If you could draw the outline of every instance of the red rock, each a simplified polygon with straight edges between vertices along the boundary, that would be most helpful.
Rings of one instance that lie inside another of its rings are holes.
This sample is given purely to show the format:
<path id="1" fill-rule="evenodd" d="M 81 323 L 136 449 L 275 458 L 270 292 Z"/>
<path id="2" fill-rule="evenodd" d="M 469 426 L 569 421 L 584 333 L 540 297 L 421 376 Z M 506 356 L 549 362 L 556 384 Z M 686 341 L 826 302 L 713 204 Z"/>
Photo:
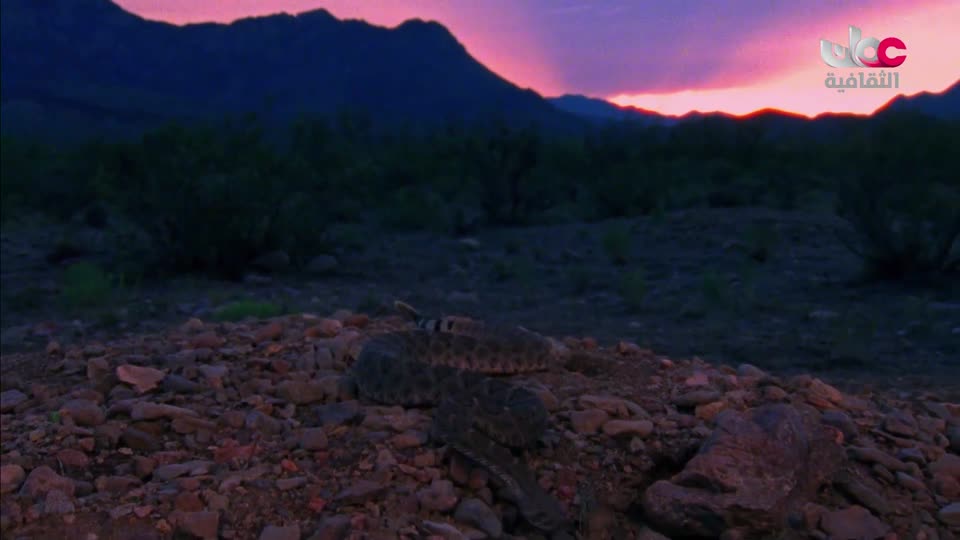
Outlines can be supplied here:
<path id="1" fill-rule="evenodd" d="M 84 453 L 74 449 L 62 449 L 55 454 L 57 458 L 64 466 L 69 467 L 80 468 L 88 466 L 90 462 L 89 457 Z"/>
<path id="2" fill-rule="evenodd" d="M 282 337 L 284 330 L 283 326 L 279 321 L 274 321 L 261 328 L 255 333 L 254 338 L 257 343 L 262 343 L 268 341 L 275 341 Z"/>
<path id="3" fill-rule="evenodd" d="M 56 489 L 64 493 L 69 496 L 73 496 L 75 489 L 75 485 L 73 480 L 69 478 L 61 476 L 48 466 L 39 466 L 31 471 L 23 483 L 20 492 L 24 495 L 35 498 L 45 494 L 52 489 Z"/>
<path id="4" fill-rule="evenodd" d="M 189 344 L 189 348 L 196 349 L 206 348 L 209 349 L 217 349 L 225 344 L 225 339 L 212 332 L 206 332 L 197 335 L 190 340 Z"/>
<path id="5" fill-rule="evenodd" d="M 133 385 L 136 390 L 140 393 L 144 393 L 156 388 L 166 375 L 163 371 L 154 368 L 124 364 L 117 367 L 116 374 L 120 381 Z"/>

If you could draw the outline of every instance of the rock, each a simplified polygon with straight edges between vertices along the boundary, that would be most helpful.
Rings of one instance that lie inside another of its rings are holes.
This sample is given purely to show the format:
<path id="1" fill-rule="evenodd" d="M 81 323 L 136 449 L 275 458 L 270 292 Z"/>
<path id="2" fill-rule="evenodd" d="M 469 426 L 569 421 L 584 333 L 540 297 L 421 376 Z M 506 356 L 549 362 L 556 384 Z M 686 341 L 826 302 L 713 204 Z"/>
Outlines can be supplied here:
<path id="1" fill-rule="evenodd" d="M 359 504 L 369 500 L 373 500 L 386 490 L 387 486 L 379 482 L 362 479 L 354 482 L 335 496 L 335 500 L 347 504 Z"/>
<path id="2" fill-rule="evenodd" d="M 328 394 L 326 385 L 320 380 L 288 380 L 277 385 L 277 395 L 287 401 L 299 405 L 304 405 L 323 401 Z"/>
<path id="3" fill-rule="evenodd" d="M 502 535 L 503 529 L 502 523 L 493 510 L 482 501 L 475 498 L 468 498 L 461 501 L 454 513 L 454 517 L 457 521 L 462 522 L 475 527 L 483 531 L 492 538 L 498 538 Z"/>
<path id="4" fill-rule="evenodd" d="M 629 435 L 643 438 L 648 436 L 653 432 L 654 426 L 653 422 L 649 420 L 620 420 L 614 419 L 604 423 L 602 429 L 604 433 L 610 436 L 615 437 L 623 435 Z"/>
<path id="5" fill-rule="evenodd" d="M 328 445 L 328 439 L 323 429 L 324 428 L 306 428 L 301 432 L 299 443 L 303 449 L 312 451 L 325 449 Z"/>
<path id="6" fill-rule="evenodd" d="M 225 344 L 225 339 L 212 332 L 204 332 L 193 337 L 190 341 L 188 345 L 190 349 L 218 349 Z"/>
<path id="7" fill-rule="evenodd" d="M 681 472 L 669 480 L 658 481 L 646 490 L 642 498 L 644 509 L 658 529 L 668 533 L 717 537 L 727 529 L 741 527 L 758 532 L 778 530 L 784 527 L 792 503 L 811 498 L 821 484 L 828 480 L 842 460 L 842 452 L 829 430 L 808 414 L 804 415 L 786 403 L 760 406 L 745 413 L 727 410 L 717 416 L 717 427 Z"/>
<path id="8" fill-rule="evenodd" d="M 960 527 L 960 502 L 955 502 L 945 506 L 939 510 L 937 517 L 941 522 L 951 527 Z"/>
<path id="9" fill-rule="evenodd" d="M 103 424 L 106 420 L 106 412 L 92 400 L 80 399 L 75 399 L 67 402 L 61 407 L 60 411 L 61 415 L 70 416 L 77 425 L 94 427 Z"/>
<path id="10" fill-rule="evenodd" d="M 753 365 L 744 363 L 739 365 L 737 369 L 737 375 L 741 377 L 754 377 L 759 379 L 767 376 L 767 373 L 761 369 Z"/>
<path id="11" fill-rule="evenodd" d="M 12 389 L 0 392 L 0 413 L 6 413 L 14 410 L 19 405 L 28 400 L 28 396 L 21 391 L 14 389 Z"/>
<path id="12" fill-rule="evenodd" d="M 137 402 L 131 407 L 130 414 L 131 419 L 136 421 L 141 420 L 153 420 L 163 418 L 174 419 L 181 416 L 198 416 L 198 414 L 193 410 L 166 404 L 150 402 Z"/>
<path id="13" fill-rule="evenodd" d="M 198 512 L 183 512 L 178 514 L 175 520 L 178 526 L 178 529 L 194 536 L 206 540 L 214 540 L 218 538 L 219 520 L 219 513 L 210 511 L 200 511 Z"/>
<path id="14" fill-rule="evenodd" d="M 913 437 L 917 434 L 918 428 L 917 422 L 913 415 L 906 411 L 896 411 L 886 416 L 883 424 L 886 431 L 895 435 L 909 438 Z"/>
<path id="15" fill-rule="evenodd" d="M 883 466 L 892 471 L 904 471 L 908 470 L 906 464 L 892 456 L 882 451 L 875 448 L 863 447 L 848 447 L 848 453 L 852 458 L 865 463 L 875 463 Z"/>
<path id="16" fill-rule="evenodd" d="M 43 503 L 43 513 L 47 515 L 58 515 L 69 514 L 75 512 L 75 507 L 72 498 L 59 489 L 51 489 L 47 493 Z"/>
<path id="17" fill-rule="evenodd" d="M 420 505 L 424 509 L 442 512 L 446 512 L 452 510 L 457 505 L 458 499 L 452 482 L 448 480 L 441 480 L 437 479 L 432 481 L 431 485 L 422 489 L 417 492 L 417 498 Z"/>
<path id="18" fill-rule="evenodd" d="M 721 399 L 722 394 L 715 390 L 702 389 L 687 392 L 674 397 L 672 401 L 676 406 L 684 408 L 693 408 L 699 405 L 715 402 Z"/>
<path id="19" fill-rule="evenodd" d="M 823 412 L 821 416 L 821 421 L 825 424 L 837 428 L 843 433 L 845 441 L 854 441 L 858 435 L 859 431 L 857 426 L 853 421 L 848 414 L 842 411 L 834 409 L 830 409 Z"/>
<path id="20" fill-rule="evenodd" d="M 858 502 L 879 515 L 886 515 L 893 512 L 887 498 L 882 495 L 882 490 L 877 486 L 875 482 L 868 478 L 861 478 L 842 470 L 834 479 L 834 483 L 838 490 L 850 497 L 853 501 Z"/>
<path id="21" fill-rule="evenodd" d="M 199 383 L 198 383 L 180 375 L 170 374 L 165 377 L 162 382 L 163 389 L 170 392 L 186 394 L 194 394 L 202 391 L 206 388 Z"/>
<path id="22" fill-rule="evenodd" d="M 468 540 L 469 537 L 460 531 L 453 525 L 448 523 L 424 520 L 421 525 L 427 532 L 431 533 L 430 540 Z"/>
<path id="23" fill-rule="evenodd" d="M 26 473 L 20 465 L 12 464 L 0 466 L 0 494 L 5 494 L 10 493 L 18 489 L 26 477 Z"/>
<path id="24" fill-rule="evenodd" d="M 341 321 L 334 319 L 326 318 L 320 320 L 317 324 L 307 329 L 305 333 L 307 337 L 331 338 L 337 336 L 343 328 L 343 324 Z"/>
<path id="25" fill-rule="evenodd" d="M 254 339 L 257 343 L 261 343 L 269 341 L 274 341 L 279 339 L 283 336 L 284 328 L 280 322 L 276 321 L 273 321 L 261 328 L 254 334 Z"/>
<path id="26" fill-rule="evenodd" d="M 164 372 L 154 368 L 125 364 L 117 367 L 116 372 L 117 378 L 121 381 L 131 385 L 140 393 L 145 393 L 157 387 L 165 376 Z"/>
<path id="27" fill-rule="evenodd" d="M 90 464 L 90 460 L 88 456 L 82 452 L 76 449 L 64 448 L 57 452 L 56 457 L 59 462 L 63 464 L 64 467 L 73 468 L 82 468 L 86 467 Z"/>
<path id="28" fill-rule="evenodd" d="M 858 506 L 851 507 L 826 513 L 821 517 L 820 524 L 821 529 L 828 534 L 830 538 L 841 539 L 875 540 L 883 537 L 891 528 L 871 514 L 865 508 Z"/>
<path id="29" fill-rule="evenodd" d="M 300 477 L 285 478 L 279 479 L 274 483 L 279 491 L 290 491 L 304 486 L 308 483 L 308 479 L 305 477 L 300 476 Z"/>
<path id="30" fill-rule="evenodd" d="M 609 415 L 604 411 L 600 409 L 589 409 L 582 411 L 574 411 L 570 413 L 570 419 L 574 432 L 582 434 L 591 434 L 595 433 L 600 429 L 602 425 L 608 421 Z"/>
<path id="31" fill-rule="evenodd" d="M 21 495 L 36 498 L 44 495 L 51 490 L 58 490 L 69 496 L 73 497 L 75 490 L 75 485 L 73 480 L 69 478 L 61 476 L 48 466 L 39 466 L 31 471 L 22 485 L 20 491 Z"/>
<path id="32" fill-rule="evenodd" d="M 126 446 L 134 450 L 149 452 L 160 450 L 162 447 L 162 441 L 159 437 L 135 428 L 129 427 L 124 430 L 120 436 L 120 441 Z"/>
<path id="33" fill-rule="evenodd" d="M 298 524 L 291 525 L 285 526 L 268 525 L 263 529 L 259 537 L 259 540 L 300 540 L 301 534 L 300 528 Z"/>
<path id="34" fill-rule="evenodd" d="M 340 514 L 326 517 L 321 520 L 312 536 L 308 540 L 343 540 L 349 531 L 350 525 L 350 516 Z"/>
<path id="35" fill-rule="evenodd" d="M 612 415 L 623 417 L 629 416 L 629 412 L 624 399 L 613 396 L 587 395 L 582 395 L 578 400 L 579 405 L 585 409 L 599 409 Z"/>
<path id="36" fill-rule="evenodd" d="M 323 426 L 337 427 L 337 426 L 356 423 L 362 420 L 364 416 L 364 410 L 357 400 L 348 401 L 319 406 L 315 408 L 319 424 Z"/>

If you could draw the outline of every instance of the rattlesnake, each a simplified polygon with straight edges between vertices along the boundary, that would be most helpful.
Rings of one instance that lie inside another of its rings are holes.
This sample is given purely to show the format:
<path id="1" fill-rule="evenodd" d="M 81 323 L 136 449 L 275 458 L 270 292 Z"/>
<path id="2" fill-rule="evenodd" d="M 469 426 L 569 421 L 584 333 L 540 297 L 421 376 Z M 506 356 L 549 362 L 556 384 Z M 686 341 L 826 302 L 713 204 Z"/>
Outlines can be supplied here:
<path id="1" fill-rule="evenodd" d="M 506 495 L 514 501 L 525 520 L 543 531 L 559 531 L 569 525 L 558 501 L 541 488 L 532 472 L 524 465 L 516 462 L 507 447 L 528 448 L 534 445 L 546 428 L 548 413 L 542 401 L 531 390 L 488 375 L 521 373 L 546 369 L 563 351 L 562 347 L 543 336 L 519 327 L 502 327 L 457 317 L 434 320 L 423 318 L 410 306 L 398 301 L 396 307 L 417 323 L 417 329 L 379 334 L 364 345 L 352 367 L 353 378 L 361 396 L 383 403 L 410 406 L 437 405 L 430 434 L 486 469 L 504 486 Z"/>

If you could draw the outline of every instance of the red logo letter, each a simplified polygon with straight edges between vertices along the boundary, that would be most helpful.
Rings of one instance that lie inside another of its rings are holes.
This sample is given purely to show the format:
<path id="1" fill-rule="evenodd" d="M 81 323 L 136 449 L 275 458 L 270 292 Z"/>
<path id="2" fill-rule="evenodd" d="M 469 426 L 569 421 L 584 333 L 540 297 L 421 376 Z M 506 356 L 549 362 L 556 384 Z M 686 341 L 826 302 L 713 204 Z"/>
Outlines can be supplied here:
<path id="1" fill-rule="evenodd" d="M 887 53 L 888 48 L 893 47 L 903 50 L 906 50 L 905 43 L 901 40 L 894 37 L 888 37 L 881 41 L 877 47 L 877 56 L 882 63 L 888 67 L 895 67 L 899 66 L 905 61 L 906 55 L 904 54 L 894 57 L 890 57 Z"/>

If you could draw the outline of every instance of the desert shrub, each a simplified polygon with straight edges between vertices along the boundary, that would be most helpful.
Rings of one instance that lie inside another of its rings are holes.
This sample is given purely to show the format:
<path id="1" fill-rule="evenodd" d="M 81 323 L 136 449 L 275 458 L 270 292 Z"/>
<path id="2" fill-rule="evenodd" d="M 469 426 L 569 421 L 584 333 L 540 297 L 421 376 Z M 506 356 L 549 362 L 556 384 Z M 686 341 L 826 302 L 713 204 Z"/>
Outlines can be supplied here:
<path id="1" fill-rule="evenodd" d="M 639 310 L 643 305 L 647 292 L 647 280 L 644 272 L 642 268 L 638 268 L 625 273 L 621 276 L 620 289 L 620 293 L 623 300 L 629 309 L 634 310 Z"/>
<path id="2" fill-rule="evenodd" d="M 845 245 L 862 259 L 865 277 L 898 280 L 957 273 L 960 268 L 960 188 L 955 169 L 948 164 L 948 159 L 960 142 L 960 127 L 954 122 L 945 122 L 914 115 L 895 115 L 850 139 L 844 149 L 851 154 L 866 157 L 847 170 L 836 186 L 836 211 L 849 223 L 851 232 L 839 235 Z"/>
<path id="3" fill-rule="evenodd" d="M 67 267 L 62 275 L 61 296 L 68 307 L 79 308 L 103 305 L 110 301 L 118 283 L 114 277 L 104 272 L 98 265 L 88 262 L 79 262 Z"/>
<path id="4" fill-rule="evenodd" d="M 260 133 L 254 126 L 225 135 L 212 130 L 186 129 L 174 126 L 146 135 L 141 142 L 113 145 L 102 148 L 94 183 L 103 197 L 114 204 L 125 217 L 147 234 L 154 248 L 152 264 L 175 271 L 203 271 L 234 277 L 240 274 L 251 260 L 267 251 L 284 250 L 296 259 L 305 259 L 316 246 L 325 224 L 322 202 L 310 197 L 311 186 L 305 184 L 294 169 L 262 141 Z"/>
<path id="5" fill-rule="evenodd" d="M 609 260 L 616 265 L 623 265 L 627 263 L 632 249 L 632 240 L 629 227 L 622 225 L 611 225 L 604 233 L 602 239 L 602 246 Z"/>

